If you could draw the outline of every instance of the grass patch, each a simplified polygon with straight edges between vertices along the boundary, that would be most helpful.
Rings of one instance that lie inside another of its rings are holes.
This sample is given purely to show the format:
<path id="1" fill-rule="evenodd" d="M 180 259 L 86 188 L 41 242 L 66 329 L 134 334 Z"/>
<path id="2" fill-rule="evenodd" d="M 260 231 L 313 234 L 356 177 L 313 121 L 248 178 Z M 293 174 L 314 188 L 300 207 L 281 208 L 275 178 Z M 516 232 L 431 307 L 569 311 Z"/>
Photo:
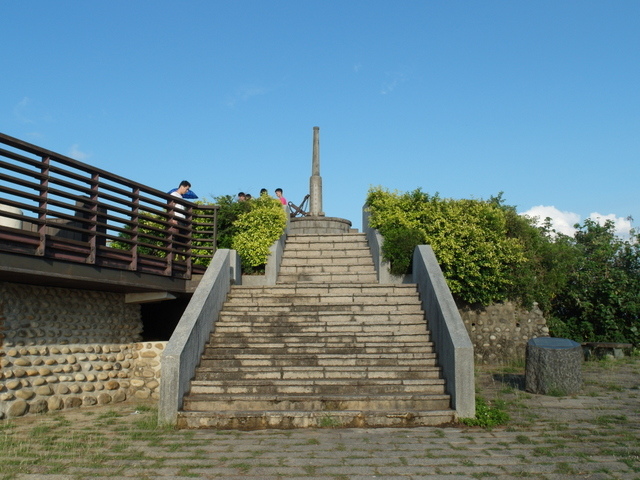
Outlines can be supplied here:
<path id="1" fill-rule="evenodd" d="M 531 444 L 535 443 L 529 436 L 525 435 L 517 435 L 515 439 L 517 443 L 522 444 Z"/>
<path id="2" fill-rule="evenodd" d="M 572 466 L 565 462 L 561 462 L 557 464 L 556 463 L 555 473 L 566 475 L 574 475 L 577 473 L 576 471 Z"/>
<path id="3" fill-rule="evenodd" d="M 536 447 L 532 452 L 534 456 L 550 457 L 554 457 L 556 454 L 553 448 L 549 447 Z"/>
<path id="4" fill-rule="evenodd" d="M 340 426 L 341 424 L 339 419 L 335 417 L 333 417 L 329 415 L 326 415 L 321 418 L 319 422 L 319 426 L 322 428 L 336 428 Z"/>
<path id="5" fill-rule="evenodd" d="M 595 423 L 600 425 L 621 424 L 626 424 L 628 419 L 625 415 L 602 415 L 595 418 Z"/>
<path id="6" fill-rule="evenodd" d="M 510 419 L 510 417 L 506 410 L 506 405 L 504 401 L 500 400 L 496 400 L 492 402 L 488 402 L 483 398 L 477 395 L 476 400 L 476 414 L 475 418 L 461 419 L 462 423 L 468 426 L 476 426 L 488 429 L 508 423 Z"/>
<path id="7" fill-rule="evenodd" d="M 247 463 L 241 462 L 237 463 L 235 463 L 231 465 L 230 466 L 239 470 L 244 473 L 246 473 L 252 469 L 251 465 Z"/>

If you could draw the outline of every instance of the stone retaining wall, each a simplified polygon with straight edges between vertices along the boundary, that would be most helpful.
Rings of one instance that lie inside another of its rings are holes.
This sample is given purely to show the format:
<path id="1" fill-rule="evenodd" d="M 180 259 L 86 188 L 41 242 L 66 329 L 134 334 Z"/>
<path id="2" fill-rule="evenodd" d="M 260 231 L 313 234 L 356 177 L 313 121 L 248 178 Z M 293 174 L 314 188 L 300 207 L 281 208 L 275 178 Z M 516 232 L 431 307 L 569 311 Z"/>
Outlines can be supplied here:
<path id="1" fill-rule="evenodd" d="M 467 306 L 459 306 L 459 311 L 474 346 L 475 364 L 506 364 L 520 362 L 524 362 L 527 342 L 532 338 L 549 336 L 549 330 L 542 312 L 535 303 L 531 310 L 526 310 L 511 302 L 493 305 L 480 309 L 473 309 Z"/>
<path id="2" fill-rule="evenodd" d="M 167 342 L 141 342 L 142 325 L 139 304 L 125 304 L 124 294 L 0 283 L 0 418 L 99 404 L 118 402 L 133 398 L 159 399 L 160 356 Z M 475 361 L 479 364 L 505 364 L 524 360 L 526 344 L 529 339 L 549 334 L 543 314 L 536 306 L 529 312 L 511 303 L 504 303 L 477 310 L 466 307 L 458 308 L 474 345 Z"/>
<path id="3" fill-rule="evenodd" d="M 140 342 L 142 329 L 139 304 L 125 304 L 124 294 L 14 284 L 0 282 L 0 418 L 99 404 L 124 401 L 128 398 L 157 398 L 160 372 L 159 356 L 165 342 Z"/>

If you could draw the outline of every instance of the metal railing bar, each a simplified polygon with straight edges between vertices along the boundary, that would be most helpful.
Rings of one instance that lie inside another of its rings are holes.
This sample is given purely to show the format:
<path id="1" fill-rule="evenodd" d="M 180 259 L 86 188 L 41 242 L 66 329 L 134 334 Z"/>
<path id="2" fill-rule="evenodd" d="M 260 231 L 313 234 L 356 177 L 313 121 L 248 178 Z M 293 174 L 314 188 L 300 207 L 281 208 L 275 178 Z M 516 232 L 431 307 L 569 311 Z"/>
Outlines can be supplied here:
<path id="1" fill-rule="evenodd" d="M 28 164 L 36 168 L 40 166 L 42 160 L 41 158 L 35 159 L 21 155 L 17 153 L 6 150 L 7 149 L 0 148 L 0 156 L 6 157 L 15 160 Z"/>

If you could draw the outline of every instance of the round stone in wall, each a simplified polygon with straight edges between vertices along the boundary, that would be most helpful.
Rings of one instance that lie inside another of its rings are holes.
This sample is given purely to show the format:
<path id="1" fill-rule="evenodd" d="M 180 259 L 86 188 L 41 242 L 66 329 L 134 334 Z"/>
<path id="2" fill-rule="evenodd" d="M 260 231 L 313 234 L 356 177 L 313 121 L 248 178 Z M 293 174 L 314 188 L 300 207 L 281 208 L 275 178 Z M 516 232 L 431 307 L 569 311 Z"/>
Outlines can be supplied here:
<path id="1" fill-rule="evenodd" d="M 24 400 L 17 400 L 12 403 L 7 411 L 7 417 L 17 417 L 25 415 L 28 411 L 28 407 L 29 407 L 28 403 Z"/>

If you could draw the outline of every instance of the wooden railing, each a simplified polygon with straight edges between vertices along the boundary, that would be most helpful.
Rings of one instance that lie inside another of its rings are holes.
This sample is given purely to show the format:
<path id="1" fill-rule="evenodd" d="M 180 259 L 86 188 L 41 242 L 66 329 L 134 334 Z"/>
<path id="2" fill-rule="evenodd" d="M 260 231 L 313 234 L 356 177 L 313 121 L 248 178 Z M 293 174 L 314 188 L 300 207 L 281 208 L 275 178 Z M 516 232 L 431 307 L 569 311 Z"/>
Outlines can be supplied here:
<path id="1" fill-rule="evenodd" d="M 216 250 L 218 205 L 197 205 L 185 200 L 0 133 L 0 251 L 55 259 L 152 274 L 190 278 L 192 273 L 203 273 Z M 176 218 L 177 203 L 185 207 L 179 211 L 185 218 Z M 171 178 L 176 184 L 180 179 Z"/>

